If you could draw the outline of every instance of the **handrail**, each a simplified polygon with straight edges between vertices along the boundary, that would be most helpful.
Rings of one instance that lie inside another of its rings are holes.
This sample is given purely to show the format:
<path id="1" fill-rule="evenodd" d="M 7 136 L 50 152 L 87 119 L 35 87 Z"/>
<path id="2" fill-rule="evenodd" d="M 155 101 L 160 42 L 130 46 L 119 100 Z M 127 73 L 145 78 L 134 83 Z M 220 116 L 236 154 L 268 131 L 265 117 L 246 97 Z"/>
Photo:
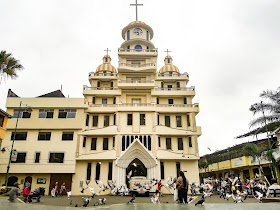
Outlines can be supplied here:
<path id="1" fill-rule="evenodd" d="M 200 106 L 197 104 L 156 104 L 157 107 L 188 107 L 197 108 Z"/>
<path id="2" fill-rule="evenodd" d="M 135 107 L 139 106 L 144 107 L 142 106 L 147 107 L 152 107 L 156 104 L 148 103 L 123 103 L 118 105 L 121 107 L 125 107 L 130 106 L 128 107 L 132 106 Z"/>
<path id="3" fill-rule="evenodd" d="M 196 103 L 194 104 L 163 104 L 145 103 L 130 103 L 112 104 L 95 104 L 89 103 L 89 106 L 94 107 L 185 107 L 198 108 L 199 106 L 200 105 Z"/>
<path id="4" fill-rule="evenodd" d="M 154 63 L 140 64 L 131 64 L 123 63 L 119 63 L 119 66 L 125 66 L 138 68 L 150 66 L 156 66 L 156 64 Z"/>
<path id="5" fill-rule="evenodd" d="M 158 50 L 156 49 L 118 49 L 118 52 L 158 52 Z"/>
<path id="6" fill-rule="evenodd" d="M 154 80 L 120 80 L 117 82 L 122 83 L 154 83 Z"/>
<path id="7" fill-rule="evenodd" d="M 179 88 L 162 88 L 156 87 L 155 90 L 160 91 L 179 91 L 177 90 L 182 91 L 195 91 L 195 88 L 193 87 Z"/>
<path id="8" fill-rule="evenodd" d="M 107 72 L 105 73 L 99 73 L 91 72 L 90 71 L 89 76 L 115 76 L 118 74 L 116 73 Z"/>
<path id="9" fill-rule="evenodd" d="M 84 90 L 114 90 L 118 89 L 118 87 L 84 87 Z"/>
<path id="10" fill-rule="evenodd" d="M 158 74 L 158 77 L 188 77 L 190 76 L 186 73 L 187 74 L 178 74 L 172 73 L 174 74 Z"/>

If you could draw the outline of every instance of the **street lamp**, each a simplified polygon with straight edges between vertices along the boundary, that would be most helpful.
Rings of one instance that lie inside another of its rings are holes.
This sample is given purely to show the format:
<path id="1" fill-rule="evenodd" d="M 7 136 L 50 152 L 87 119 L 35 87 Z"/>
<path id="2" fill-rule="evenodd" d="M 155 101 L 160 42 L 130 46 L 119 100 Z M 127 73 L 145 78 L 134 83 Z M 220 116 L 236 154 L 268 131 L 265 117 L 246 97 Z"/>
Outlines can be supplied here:
<path id="1" fill-rule="evenodd" d="M 10 154 L 9 161 L 7 168 L 5 183 L 6 188 L 7 190 L 8 178 L 9 172 L 11 160 L 13 151 L 14 143 L 17 130 L 18 122 L 18 121 L 20 114 L 22 105 L 25 105 L 26 107 L 25 111 L 26 110 L 27 110 L 29 114 L 30 113 L 32 112 L 32 108 L 29 106 L 26 105 L 28 104 L 23 104 L 21 100 L 20 102 L 19 109 L 17 116 L 17 119 L 14 133 L 12 141 L 11 150 L 9 150 Z M 1 152 L 4 152 L 9 148 L 5 147 L 1 149 Z"/>

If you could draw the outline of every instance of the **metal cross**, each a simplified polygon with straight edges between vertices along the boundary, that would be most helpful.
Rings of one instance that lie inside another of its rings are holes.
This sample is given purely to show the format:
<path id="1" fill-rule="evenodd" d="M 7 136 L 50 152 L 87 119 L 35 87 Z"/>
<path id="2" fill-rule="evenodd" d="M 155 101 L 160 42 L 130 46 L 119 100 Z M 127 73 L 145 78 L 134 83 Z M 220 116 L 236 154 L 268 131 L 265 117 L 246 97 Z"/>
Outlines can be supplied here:
<path id="1" fill-rule="evenodd" d="M 168 50 L 163 52 L 167 52 L 167 56 L 169 56 L 169 52 L 173 52 L 171 51 L 170 51 L 167 49 Z"/>
<path id="2" fill-rule="evenodd" d="M 130 6 L 135 6 L 136 8 L 136 22 L 138 19 L 138 15 L 137 6 L 143 6 L 143 4 L 139 4 L 138 5 L 137 0 L 134 0 L 137 2 L 134 4 L 130 4 Z"/>
<path id="3" fill-rule="evenodd" d="M 108 51 L 112 51 L 107 48 L 107 49 L 103 51 L 107 51 L 107 55 L 108 55 Z"/>

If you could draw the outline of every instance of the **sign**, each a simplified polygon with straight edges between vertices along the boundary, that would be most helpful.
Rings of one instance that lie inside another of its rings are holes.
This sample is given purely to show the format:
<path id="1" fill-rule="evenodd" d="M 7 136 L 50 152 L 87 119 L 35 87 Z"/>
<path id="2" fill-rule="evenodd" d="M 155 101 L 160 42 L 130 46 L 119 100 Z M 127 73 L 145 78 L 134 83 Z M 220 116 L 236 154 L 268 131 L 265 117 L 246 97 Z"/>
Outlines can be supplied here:
<path id="1" fill-rule="evenodd" d="M 37 180 L 37 184 L 46 184 L 46 178 L 38 178 Z"/>
<path id="2" fill-rule="evenodd" d="M 18 152 L 15 150 L 13 150 L 12 153 L 11 160 L 12 162 L 16 162 L 17 158 L 17 156 Z"/>

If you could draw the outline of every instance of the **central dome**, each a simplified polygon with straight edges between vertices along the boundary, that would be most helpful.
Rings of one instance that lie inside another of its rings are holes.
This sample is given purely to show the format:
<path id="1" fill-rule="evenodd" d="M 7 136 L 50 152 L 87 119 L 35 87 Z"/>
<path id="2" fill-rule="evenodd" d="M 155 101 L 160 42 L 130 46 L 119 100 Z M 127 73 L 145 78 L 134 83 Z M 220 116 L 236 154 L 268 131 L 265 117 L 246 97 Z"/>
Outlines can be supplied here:
<path id="1" fill-rule="evenodd" d="M 137 27 L 142 27 L 149 31 L 150 33 L 150 39 L 154 38 L 153 37 L 153 29 L 148 25 L 141 21 L 134 21 L 130 23 L 127 26 L 122 29 L 122 35 L 123 39 L 125 39 L 125 35 L 126 31 L 130 29 L 130 28 Z"/>

